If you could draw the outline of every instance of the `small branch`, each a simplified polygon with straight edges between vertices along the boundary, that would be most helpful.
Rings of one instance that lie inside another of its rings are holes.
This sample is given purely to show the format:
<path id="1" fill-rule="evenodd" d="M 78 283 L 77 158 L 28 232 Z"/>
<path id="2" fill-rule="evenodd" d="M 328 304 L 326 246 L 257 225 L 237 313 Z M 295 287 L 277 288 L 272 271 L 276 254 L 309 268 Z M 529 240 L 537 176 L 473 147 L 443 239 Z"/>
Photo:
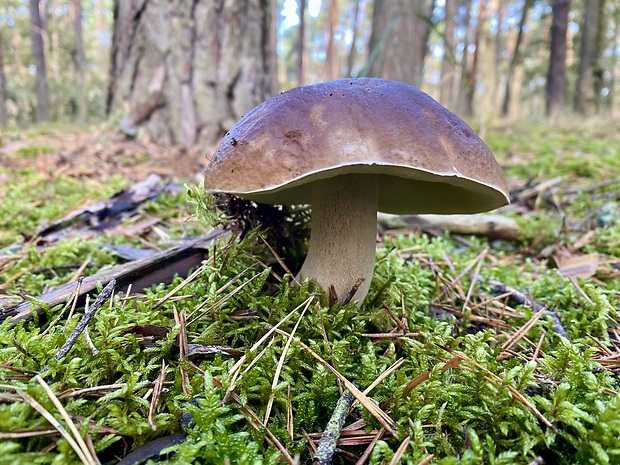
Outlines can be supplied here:
<path id="1" fill-rule="evenodd" d="M 93 303 L 87 310 L 79 322 L 74 330 L 60 349 L 55 356 L 55 360 L 59 360 L 66 356 L 76 342 L 78 337 L 85 329 L 95 314 L 111 296 L 116 284 L 116 279 L 112 279 L 104 288 Z M 41 371 L 44 373 L 49 370 L 49 366 L 47 366 Z"/>
<path id="2" fill-rule="evenodd" d="M 497 281 L 490 281 L 490 284 L 494 286 L 493 292 L 499 294 L 508 294 L 508 298 L 513 302 L 519 305 L 529 305 L 537 312 L 541 312 L 546 310 L 546 314 L 551 318 L 553 324 L 552 331 L 570 341 L 570 339 L 562 324 L 557 312 L 547 310 L 547 306 L 541 304 L 535 301 L 524 294 L 511 287 L 505 285 Z"/>
<path id="3" fill-rule="evenodd" d="M 331 465 L 338 441 L 343 426 L 354 398 L 350 391 L 345 391 L 338 401 L 331 417 L 327 425 L 323 434 L 313 461 L 313 465 Z"/>

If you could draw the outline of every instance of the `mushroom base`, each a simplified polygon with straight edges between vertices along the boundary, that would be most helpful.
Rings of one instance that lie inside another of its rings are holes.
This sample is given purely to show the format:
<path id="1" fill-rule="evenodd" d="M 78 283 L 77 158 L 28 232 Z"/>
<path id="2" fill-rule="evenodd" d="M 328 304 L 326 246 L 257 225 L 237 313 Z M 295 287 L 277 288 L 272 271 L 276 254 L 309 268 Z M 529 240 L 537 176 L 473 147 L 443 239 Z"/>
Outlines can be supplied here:
<path id="1" fill-rule="evenodd" d="M 365 298 L 369 288 L 374 270 L 377 228 L 378 176 L 374 175 L 349 174 L 316 182 L 313 187 L 311 236 L 308 254 L 297 279 L 311 278 L 316 280 L 326 292 L 333 285 L 339 302 L 343 302 L 359 279 L 363 279 L 353 298 L 361 303 Z"/>

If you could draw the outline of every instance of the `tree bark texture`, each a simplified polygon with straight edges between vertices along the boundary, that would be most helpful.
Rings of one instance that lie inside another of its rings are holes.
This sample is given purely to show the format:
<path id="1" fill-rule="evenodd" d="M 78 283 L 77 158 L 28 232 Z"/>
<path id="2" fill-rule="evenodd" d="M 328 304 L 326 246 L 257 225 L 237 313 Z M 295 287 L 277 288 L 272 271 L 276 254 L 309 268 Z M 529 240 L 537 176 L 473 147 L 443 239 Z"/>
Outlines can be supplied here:
<path id="1" fill-rule="evenodd" d="M 461 26 L 464 32 L 464 36 L 462 41 L 463 45 L 463 50 L 461 60 L 461 70 L 457 104 L 459 112 L 463 112 L 465 104 L 465 97 L 471 84 L 469 82 L 469 69 L 471 66 L 469 47 L 472 41 L 473 29 L 471 25 L 471 20 L 472 0 L 463 0 L 463 6 L 465 11 Z"/>
<path id="2" fill-rule="evenodd" d="M 360 16 L 361 4 L 361 0 L 356 0 L 355 8 L 354 17 L 352 28 L 352 37 L 351 44 L 347 58 L 347 76 L 351 78 L 355 60 L 356 48 L 356 43 L 359 29 L 358 24 Z"/>
<path id="3" fill-rule="evenodd" d="M 565 106 L 566 100 L 566 70 L 567 36 L 569 11 L 570 7 L 570 0 L 553 0 L 549 66 L 547 75 L 546 96 L 546 101 L 545 110 L 547 115 L 551 115 L 559 111 Z"/>
<path id="4" fill-rule="evenodd" d="M 0 31 L 0 128 L 4 126 L 8 123 L 8 112 L 7 108 L 8 96 L 7 90 L 5 69 L 4 62 L 4 39 L 2 34 Z"/>
<path id="5" fill-rule="evenodd" d="M 337 51 L 336 49 L 335 38 L 338 16 L 338 7 L 337 0 L 329 0 L 328 11 L 328 22 L 326 44 L 325 73 L 325 81 L 333 80 L 340 76 L 340 73 L 336 71 L 336 57 Z"/>
<path id="6" fill-rule="evenodd" d="M 120 129 L 130 134 L 141 126 L 149 136 L 160 142 L 187 145 L 199 142 L 213 144 L 245 113 L 277 91 L 275 32 L 275 4 L 270 0 L 115 0 L 111 69 L 107 106 L 108 115 L 123 116 Z"/>
<path id="7" fill-rule="evenodd" d="M 444 49 L 444 53 L 441 64 L 440 100 L 445 107 L 453 108 L 454 104 L 455 60 L 456 47 L 455 26 L 456 4 L 456 0 L 446 0 L 444 9 L 445 13 L 445 20 L 444 18 L 445 27 L 443 37 Z"/>
<path id="8" fill-rule="evenodd" d="M 80 122 L 85 122 L 87 118 L 87 101 L 85 77 L 85 56 L 83 39 L 82 16 L 82 0 L 71 0 L 70 5 L 70 16 L 71 24 L 74 34 L 74 40 L 71 52 L 76 78 L 75 115 Z"/>
<path id="9" fill-rule="evenodd" d="M 37 122 L 46 121 L 50 119 L 50 99 L 47 79 L 45 54 L 43 38 L 44 31 L 40 11 L 40 0 L 29 0 L 31 26 L 30 31 L 33 58 L 36 69 L 36 78 L 35 83 L 37 103 L 36 112 L 36 118 Z"/>
<path id="10" fill-rule="evenodd" d="M 585 0 L 584 5 L 584 10 L 583 21 L 581 25 L 581 42 L 577 78 L 574 97 L 574 109 L 578 112 L 583 114 L 591 107 L 595 99 L 594 91 L 593 66 L 595 59 L 594 55 L 595 51 L 595 42 L 597 34 L 597 30 L 599 7 L 599 0 Z"/>
<path id="11" fill-rule="evenodd" d="M 433 0 L 374 0 L 373 27 L 369 45 L 370 55 L 369 76 L 402 81 L 419 87 L 422 80 L 424 61 L 427 49 L 427 40 L 429 33 L 429 24 L 426 19 L 431 18 Z"/>
<path id="12" fill-rule="evenodd" d="M 480 41 L 482 32 L 487 15 L 487 2 L 480 2 L 478 8 L 479 8 L 474 40 L 474 48 L 471 65 L 468 69 L 468 85 L 465 97 L 465 103 L 464 114 L 470 117 L 474 115 L 474 99 L 477 82 L 478 65 L 480 54 Z"/>
<path id="13" fill-rule="evenodd" d="M 297 84 L 300 86 L 304 84 L 304 77 L 306 64 L 305 41 L 305 20 L 306 4 L 306 0 L 299 0 L 299 17 L 300 21 L 299 25 L 297 49 Z"/>
<path id="14" fill-rule="evenodd" d="M 535 1 L 531 0 L 525 0 L 518 28 L 518 32 L 516 41 L 509 66 L 509 69 L 505 85 L 504 97 L 502 107 L 502 116 L 507 117 L 510 113 L 510 106 L 512 97 L 511 86 L 511 80 L 517 66 L 518 66 L 523 62 L 522 48 L 524 44 L 525 27 L 527 20 L 529 10 Z"/>

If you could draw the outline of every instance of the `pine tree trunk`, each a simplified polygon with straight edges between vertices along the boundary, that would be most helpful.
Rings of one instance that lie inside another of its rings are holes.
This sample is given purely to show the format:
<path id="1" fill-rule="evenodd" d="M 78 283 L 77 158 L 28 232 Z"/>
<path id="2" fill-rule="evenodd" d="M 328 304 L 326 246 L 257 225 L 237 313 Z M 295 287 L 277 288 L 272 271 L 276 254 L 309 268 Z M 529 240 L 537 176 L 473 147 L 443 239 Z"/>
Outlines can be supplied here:
<path id="1" fill-rule="evenodd" d="M 139 127 L 158 142 L 189 145 L 199 142 L 211 144 L 219 140 L 243 114 L 277 91 L 275 57 L 275 29 L 274 6 L 270 0 L 115 0 L 111 69 L 107 106 L 108 115 L 122 115 L 121 130 L 132 135 Z"/>
<path id="2" fill-rule="evenodd" d="M 306 64 L 305 41 L 305 20 L 306 4 L 306 0 L 300 0 L 299 5 L 299 15 L 300 21 L 299 25 L 297 49 L 297 83 L 299 86 L 304 84 L 304 77 Z"/>
<path id="3" fill-rule="evenodd" d="M 594 59 L 596 32 L 598 20 L 598 8 L 599 0 L 585 0 L 584 7 L 584 17 L 581 27 L 581 41 L 577 79 L 576 84 L 574 98 L 574 110 L 580 113 L 586 113 L 593 103 L 594 97 L 593 67 Z"/>
<path id="4" fill-rule="evenodd" d="M 7 90 L 5 69 L 4 62 L 4 39 L 1 31 L 0 33 L 0 128 L 5 126 L 8 122 L 8 113 L 7 109 L 8 95 Z"/>
<path id="5" fill-rule="evenodd" d="M 46 64 L 43 37 L 44 31 L 41 18 L 40 9 L 40 0 L 29 0 L 31 26 L 30 31 L 33 58 L 36 68 L 36 96 L 37 100 L 36 115 L 36 122 L 46 121 L 50 119 L 50 101 L 46 70 Z"/>
<path id="6" fill-rule="evenodd" d="M 463 4 L 465 11 L 463 21 L 461 25 L 464 31 L 463 44 L 463 50 L 461 60 L 461 71 L 459 83 L 457 105 L 459 112 L 464 112 L 465 102 L 465 96 L 467 93 L 470 86 L 469 80 L 469 70 L 471 66 L 469 48 L 473 33 L 473 29 L 471 26 L 471 18 L 472 0 L 464 0 Z"/>
<path id="7" fill-rule="evenodd" d="M 546 98 L 546 103 L 545 110 L 547 115 L 551 115 L 559 111 L 565 106 L 566 98 L 566 64 L 568 20 L 570 5 L 570 0 L 553 0 L 549 66 L 547 75 Z"/>
<path id="8" fill-rule="evenodd" d="M 370 76 L 397 80 L 417 86 L 421 86 L 423 69 L 427 46 L 427 40 L 429 33 L 429 24 L 427 19 L 431 17 L 433 0 L 374 0 L 373 27 L 369 45 L 370 51 Z"/>
<path id="9" fill-rule="evenodd" d="M 340 76 L 336 71 L 336 55 L 335 36 L 338 17 L 337 10 L 338 12 L 338 7 L 337 0 L 329 0 L 328 13 L 328 23 L 326 44 L 325 73 L 325 80 L 328 81 L 335 79 Z"/>
<path id="10" fill-rule="evenodd" d="M 440 101 L 446 106 L 450 108 L 454 107 L 454 94 L 456 41 L 455 30 L 456 0 L 446 0 L 445 5 L 445 26 L 443 38 L 444 48 L 444 53 L 441 64 Z"/>
<path id="11" fill-rule="evenodd" d="M 519 25 L 517 38 L 510 62 L 508 75 L 506 80 L 504 96 L 502 107 L 502 116 L 507 117 L 510 113 L 510 108 L 512 96 L 511 81 L 512 78 L 518 65 L 522 64 L 522 47 L 525 40 L 524 38 L 525 34 L 525 26 L 527 22 L 528 13 L 530 8 L 533 4 L 533 0 L 525 0 Z"/>
<path id="12" fill-rule="evenodd" d="M 356 48 L 356 42 L 358 35 L 358 31 L 359 29 L 358 24 L 360 15 L 361 5 L 361 0 L 356 0 L 356 4 L 353 23 L 352 28 L 352 37 L 351 44 L 347 58 L 347 76 L 351 78 L 355 60 Z"/>
<path id="13" fill-rule="evenodd" d="M 75 104 L 76 110 L 74 116 L 81 122 L 85 122 L 87 118 L 87 100 L 85 78 L 85 58 L 83 38 L 82 19 L 82 4 L 81 0 L 71 0 L 70 5 L 70 18 L 72 27 L 74 34 L 74 38 L 73 47 L 71 52 L 74 68 L 76 80 L 75 82 L 76 86 Z"/>
<path id="14" fill-rule="evenodd" d="M 464 114 L 470 117 L 474 115 L 474 98 L 477 81 L 477 77 L 480 46 L 480 40 L 484 23 L 486 19 L 486 2 L 480 2 L 479 5 L 478 19 L 475 31 L 474 48 L 471 65 L 468 70 L 468 85 L 465 100 Z"/>

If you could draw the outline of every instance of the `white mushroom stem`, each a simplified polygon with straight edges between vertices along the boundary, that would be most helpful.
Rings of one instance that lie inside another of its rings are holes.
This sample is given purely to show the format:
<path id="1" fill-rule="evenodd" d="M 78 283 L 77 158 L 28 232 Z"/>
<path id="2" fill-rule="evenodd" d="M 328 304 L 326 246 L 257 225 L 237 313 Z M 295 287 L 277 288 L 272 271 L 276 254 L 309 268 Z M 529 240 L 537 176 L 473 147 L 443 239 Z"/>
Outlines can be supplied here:
<path id="1" fill-rule="evenodd" d="M 367 294 L 373 275 L 376 247 L 378 187 L 378 176 L 374 175 L 349 174 L 316 182 L 313 187 L 311 236 L 308 254 L 298 276 L 299 279 L 313 278 L 328 292 L 331 285 L 335 289 L 338 299 L 342 303 L 359 279 L 364 278 L 353 298 L 361 303 Z"/>

